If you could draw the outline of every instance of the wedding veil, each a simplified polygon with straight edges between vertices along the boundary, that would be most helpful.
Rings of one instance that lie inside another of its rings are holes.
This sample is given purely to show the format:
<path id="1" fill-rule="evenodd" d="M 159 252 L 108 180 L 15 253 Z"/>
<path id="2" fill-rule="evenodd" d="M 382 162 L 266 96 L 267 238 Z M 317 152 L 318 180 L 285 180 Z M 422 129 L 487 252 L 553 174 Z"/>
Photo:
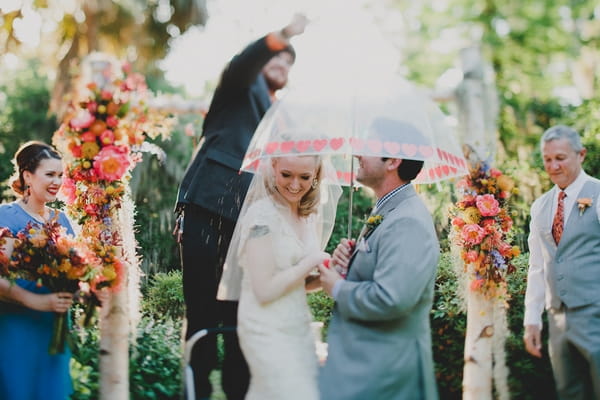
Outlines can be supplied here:
<path id="1" fill-rule="evenodd" d="M 243 271 L 241 264 L 243 263 L 242 254 L 243 247 L 247 239 L 247 234 L 250 228 L 256 223 L 255 216 L 252 211 L 254 205 L 260 201 L 269 201 L 276 207 L 272 208 L 283 213 L 287 207 L 282 201 L 281 196 L 274 188 L 273 184 L 275 175 L 270 158 L 263 158 L 253 178 L 243 204 L 227 254 L 217 295 L 217 300 L 239 300 Z M 316 233 L 316 241 L 319 245 L 320 250 L 324 250 L 328 242 L 334 227 L 337 204 L 342 191 L 337 179 L 335 171 L 328 157 L 320 155 L 308 155 L 302 157 L 316 157 L 320 160 L 321 166 L 318 176 L 317 190 L 319 191 L 318 202 L 315 213 L 308 216 L 309 221 L 315 223 Z"/>

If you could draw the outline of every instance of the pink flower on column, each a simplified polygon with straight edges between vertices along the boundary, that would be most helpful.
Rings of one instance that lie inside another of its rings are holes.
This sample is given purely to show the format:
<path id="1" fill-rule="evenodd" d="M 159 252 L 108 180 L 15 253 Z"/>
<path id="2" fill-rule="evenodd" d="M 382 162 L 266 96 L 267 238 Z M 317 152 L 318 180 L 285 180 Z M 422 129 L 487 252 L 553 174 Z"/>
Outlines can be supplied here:
<path id="1" fill-rule="evenodd" d="M 477 224 L 468 224 L 463 227 L 461 234 L 464 242 L 470 245 L 475 245 L 481 243 L 481 242 L 485 235 L 485 230 Z"/>
<path id="2" fill-rule="evenodd" d="M 88 128 L 95 120 L 95 116 L 90 113 L 87 109 L 82 109 L 77 112 L 76 116 L 69 122 L 69 124 L 73 130 L 80 130 Z"/>
<path id="3" fill-rule="evenodd" d="M 476 198 L 476 205 L 480 212 L 482 216 L 494 216 L 498 214 L 500 210 L 499 203 L 492 194 L 485 194 L 483 195 L 478 195 Z"/>
<path id="4" fill-rule="evenodd" d="M 130 161 L 127 150 L 119 146 L 105 146 L 94 158 L 93 167 L 99 178 L 108 181 L 112 181 L 119 180 L 125 173 L 130 165 Z"/>

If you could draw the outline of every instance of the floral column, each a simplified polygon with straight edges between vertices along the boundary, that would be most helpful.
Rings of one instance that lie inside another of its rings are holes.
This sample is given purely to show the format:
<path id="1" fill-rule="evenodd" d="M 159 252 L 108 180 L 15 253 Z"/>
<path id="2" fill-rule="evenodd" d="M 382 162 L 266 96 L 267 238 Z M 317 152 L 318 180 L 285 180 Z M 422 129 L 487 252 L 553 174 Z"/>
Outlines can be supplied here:
<path id="1" fill-rule="evenodd" d="M 97 66 L 83 92 L 74 94 L 79 101 L 73 103 L 61 126 L 54 136 L 53 142 L 65 157 L 66 167 L 63 192 L 69 213 L 81 227 L 81 235 L 93 243 L 95 253 L 102 258 L 103 264 L 102 272 L 92 284 L 92 290 L 111 290 L 110 301 L 102 307 L 100 318 L 100 395 L 101 399 L 120 400 L 129 400 L 129 342 L 138 320 L 139 278 L 139 259 L 136 253 L 136 243 L 134 231 L 134 204 L 131 198 L 129 183 L 131 171 L 141 158 L 140 152 L 147 137 L 154 138 L 160 134 L 167 138 L 169 131 L 169 121 L 160 115 L 149 113 L 145 105 L 147 90 L 144 77 L 138 74 L 131 73 L 127 65 L 120 71 L 113 69 L 114 62 L 107 61 L 109 57 L 93 54 L 92 62 L 84 63 L 84 67 Z"/>
<path id="2" fill-rule="evenodd" d="M 510 261 L 520 252 L 517 247 L 510 244 L 510 234 L 512 223 L 507 202 L 513 191 L 514 184 L 512 179 L 484 163 L 480 163 L 471 168 L 470 176 L 459 182 L 462 197 L 454 206 L 451 212 L 453 229 L 451 236 L 454 252 L 457 256 L 458 270 L 466 287 L 464 295 L 467 303 L 467 328 L 464 354 L 465 360 L 463 382 L 463 398 L 469 400 L 492 399 L 492 382 L 500 399 L 508 399 L 507 370 L 505 363 L 505 341 L 508 333 L 506 317 L 507 301 L 510 295 L 507 291 L 506 276 L 515 270 Z"/>

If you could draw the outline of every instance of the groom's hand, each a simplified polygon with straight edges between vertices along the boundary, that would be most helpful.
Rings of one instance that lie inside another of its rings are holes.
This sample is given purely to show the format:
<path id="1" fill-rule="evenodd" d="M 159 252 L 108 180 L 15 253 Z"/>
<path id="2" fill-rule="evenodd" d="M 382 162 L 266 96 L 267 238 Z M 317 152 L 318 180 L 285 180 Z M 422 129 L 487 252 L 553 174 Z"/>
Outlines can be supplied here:
<path id="1" fill-rule="evenodd" d="M 339 266 L 343 270 L 347 270 L 354 246 L 354 240 L 350 239 L 342 239 L 338 245 L 333 252 L 332 257 L 331 267 Z"/>

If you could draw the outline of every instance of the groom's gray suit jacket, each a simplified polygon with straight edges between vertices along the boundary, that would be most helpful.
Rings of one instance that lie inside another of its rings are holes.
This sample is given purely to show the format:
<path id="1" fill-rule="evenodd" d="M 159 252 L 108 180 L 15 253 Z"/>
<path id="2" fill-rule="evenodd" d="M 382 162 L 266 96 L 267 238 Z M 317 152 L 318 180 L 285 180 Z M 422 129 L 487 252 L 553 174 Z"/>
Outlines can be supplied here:
<path id="1" fill-rule="evenodd" d="M 405 399 L 436 399 L 437 395 L 432 354 L 429 315 L 433 300 L 434 286 L 439 254 L 439 245 L 430 214 L 410 184 L 387 201 L 377 213 L 383 217 L 381 224 L 365 235 L 364 243 L 357 243 L 357 250 L 351 262 L 347 278 L 338 292 L 328 335 L 328 359 L 320 374 L 319 381 L 322 400 Z"/>

